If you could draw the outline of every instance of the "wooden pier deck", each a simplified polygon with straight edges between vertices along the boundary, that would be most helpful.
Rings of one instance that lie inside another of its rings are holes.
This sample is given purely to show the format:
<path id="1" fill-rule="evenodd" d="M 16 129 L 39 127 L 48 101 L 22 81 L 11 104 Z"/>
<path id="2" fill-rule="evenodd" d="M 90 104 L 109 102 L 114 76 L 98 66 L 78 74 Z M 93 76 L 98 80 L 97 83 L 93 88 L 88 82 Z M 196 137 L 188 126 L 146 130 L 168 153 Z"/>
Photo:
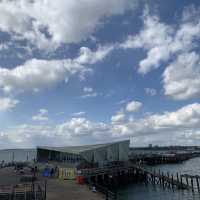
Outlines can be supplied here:
<path id="1" fill-rule="evenodd" d="M 109 183 L 114 184 L 120 184 L 120 181 L 126 179 L 128 183 L 133 183 L 137 181 L 141 181 L 147 184 L 159 185 L 164 188 L 171 188 L 172 190 L 177 189 L 185 189 L 190 190 L 193 192 L 200 192 L 200 185 L 199 187 L 200 176 L 193 176 L 180 174 L 176 173 L 175 175 L 173 174 L 166 173 L 162 172 L 159 170 L 157 171 L 153 170 L 153 171 L 143 166 L 141 166 L 134 164 L 130 164 L 128 165 L 120 166 L 116 166 L 100 168 L 90 169 L 86 169 L 82 170 L 82 175 L 86 177 L 87 180 L 91 180 L 95 183 L 98 183 L 98 181 L 103 179 L 104 181 L 103 182 L 107 181 L 107 185 L 109 185 Z"/>

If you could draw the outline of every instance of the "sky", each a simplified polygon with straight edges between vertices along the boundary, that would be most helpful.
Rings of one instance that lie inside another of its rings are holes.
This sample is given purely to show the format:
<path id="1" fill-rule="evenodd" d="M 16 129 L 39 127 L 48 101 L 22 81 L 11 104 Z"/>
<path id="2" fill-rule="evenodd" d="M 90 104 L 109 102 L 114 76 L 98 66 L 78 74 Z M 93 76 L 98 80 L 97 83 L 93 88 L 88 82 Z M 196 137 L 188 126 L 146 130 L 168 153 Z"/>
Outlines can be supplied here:
<path id="1" fill-rule="evenodd" d="M 70 0 L 0 0 L 0 149 L 34 147 L 42 145 L 62 146 L 100 143 L 130 139 L 132 146 L 163 145 L 200 145 L 200 25 L 200 0 L 108 0 L 82 0 L 78 1 Z"/>

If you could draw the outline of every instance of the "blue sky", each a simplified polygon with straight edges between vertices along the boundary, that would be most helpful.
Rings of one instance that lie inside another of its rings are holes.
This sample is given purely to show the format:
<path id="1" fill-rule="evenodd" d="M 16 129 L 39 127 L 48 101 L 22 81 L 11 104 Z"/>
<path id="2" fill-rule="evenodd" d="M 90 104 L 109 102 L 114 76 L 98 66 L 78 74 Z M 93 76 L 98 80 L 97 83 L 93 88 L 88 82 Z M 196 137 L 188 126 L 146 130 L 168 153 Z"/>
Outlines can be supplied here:
<path id="1" fill-rule="evenodd" d="M 10 1 L 2 0 L 0 4 L 0 148 L 27 147 L 34 147 L 38 145 L 52 145 L 56 146 L 98 143 L 125 139 L 130 138 L 132 146 L 144 146 L 151 143 L 155 145 L 199 145 L 200 133 L 200 50 L 199 46 L 200 38 L 200 4 L 198 0 L 153 1 L 125 0 L 98 1 L 94 0 L 83 0 L 79 2 L 59 0 L 55 3 L 49 0 L 21 1 Z"/>

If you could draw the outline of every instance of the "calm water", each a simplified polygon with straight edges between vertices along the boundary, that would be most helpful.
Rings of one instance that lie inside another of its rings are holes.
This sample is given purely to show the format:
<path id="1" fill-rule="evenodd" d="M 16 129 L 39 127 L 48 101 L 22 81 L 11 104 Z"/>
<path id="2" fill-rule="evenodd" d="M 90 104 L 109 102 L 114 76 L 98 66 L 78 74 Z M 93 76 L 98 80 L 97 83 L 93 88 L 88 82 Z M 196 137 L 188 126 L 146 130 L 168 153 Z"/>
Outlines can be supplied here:
<path id="1" fill-rule="evenodd" d="M 32 161 L 36 156 L 36 150 L 32 149 L 17 149 L 13 150 L 0 150 L 0 164 L 3 159 L 5 162 L 20 161 Z"/>
<path id="2" fill-rule="evenodd" d="M 167 189 L 163 190 L 159 185 L 155 186 L 150 185 L 146 186 L 143 184 L 135 184 L 120 190 L 119 193 L 119 200 L 149 200 L 200 200 L 200 195 L 198 194 L 194 194 L 191 192 L 181 190 L 177 190 L 173 191 L 169 189 Z M 177 172 L 184 174 L 184 173 L 196 175 L 200 175 L 200 158 L 196 158 L 189 160 L 181 164 L 161 165 L 154 167 L 157 169 L 159 169 L 164 172 L 170 172 L 175 174 Z"/>

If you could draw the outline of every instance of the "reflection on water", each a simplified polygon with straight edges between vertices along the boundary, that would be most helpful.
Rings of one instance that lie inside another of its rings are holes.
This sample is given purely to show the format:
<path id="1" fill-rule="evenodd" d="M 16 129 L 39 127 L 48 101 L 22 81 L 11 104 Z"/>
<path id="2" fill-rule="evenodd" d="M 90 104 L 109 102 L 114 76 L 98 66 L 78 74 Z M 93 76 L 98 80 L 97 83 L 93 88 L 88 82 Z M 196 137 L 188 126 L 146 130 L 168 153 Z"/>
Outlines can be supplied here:
<path id="1" fill-rule="evenodd" d="M 119 191 L 118 195 L 118 199 L 121 200 L 134 200 L 132 199 L 141 200 L 185 200 L 196 200 L 200 199 L 200 195 L 196 193 L 194 194 L 191 192 L 186 191 L 188 190 L 176 190 L 172 191 L 171 189 L 164 189 L 158 185 L 157 186 L 153 186 L 149 184 L 150 185 L 146 186 L 143 184 L 135 184 L 133 185 L 132 185 Z"/>
<path id="2" fill-rule="evenodd" d="M 199 200 L 200 198 L 200 194 L 194 193 L 190 191 L 184 190 L 176 190 L 176 188 L 173 192 L 171 189 L 164 189 L 160 186 L 158 185 L 154 186 L 149 184 L 148 186 L 144 186 L 146 185 L 141 183 L 137 184 L 134 184 L 127 187 L 119 190 L 118 195 L 118 199 L 121 200 L 134 200 L 132 199 L 141 200 L 192 200 Z M 184 162 L 180 164 L 176 164 L 158 165 L 153 168 L 159 169 L 164 172 L 168 172 L 173 173 L 180 172 L 178 173 L 183 174 L 200 175 L 200 158 L 195 158 Z"/>

